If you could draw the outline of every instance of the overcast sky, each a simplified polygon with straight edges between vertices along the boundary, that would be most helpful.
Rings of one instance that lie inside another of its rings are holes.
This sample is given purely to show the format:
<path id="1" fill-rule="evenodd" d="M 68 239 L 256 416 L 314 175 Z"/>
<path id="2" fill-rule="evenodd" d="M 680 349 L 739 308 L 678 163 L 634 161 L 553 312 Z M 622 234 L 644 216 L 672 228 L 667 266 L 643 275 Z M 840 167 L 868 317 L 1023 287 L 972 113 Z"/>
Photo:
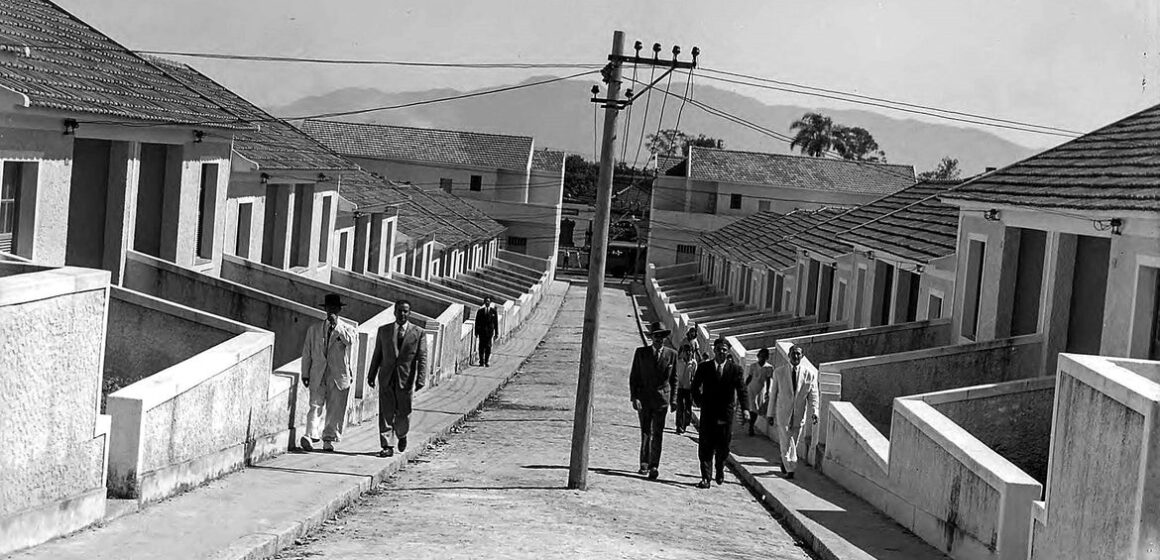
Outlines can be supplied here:
<path id="1" fill-rule="evenodd" d="M 695 2 L 669 1 L 541 0 L 513 1 L 416 0 L 409 2 L 382 0 L 57 0 L 63 7 L 130 48 L 290 56 L 462 62 L 602 62 L 608 54 L 613 29 L 625 30 L 628 42 L 679 44 L 687 54 L 693 45 L 700 46 L 702 66 L 1085 131 L 1160 102 L 1160 18 L 1156 0 L 838 0 Z M 259 105 L 270 106 L 348 86 L 372 87 L 388 91 L 411 91 L 442 87 L 468 89 L 515 82 L 533 75 L 562 74 L 566 71 L 450 70 L 309 66 L 280 63 L 185 60 Z M 768 102 L 823 107 L 857 107 L 832 101 L 717 83 Z M 1050 145 L 1058 139 L 993 131 L 1030 146 Z"/>

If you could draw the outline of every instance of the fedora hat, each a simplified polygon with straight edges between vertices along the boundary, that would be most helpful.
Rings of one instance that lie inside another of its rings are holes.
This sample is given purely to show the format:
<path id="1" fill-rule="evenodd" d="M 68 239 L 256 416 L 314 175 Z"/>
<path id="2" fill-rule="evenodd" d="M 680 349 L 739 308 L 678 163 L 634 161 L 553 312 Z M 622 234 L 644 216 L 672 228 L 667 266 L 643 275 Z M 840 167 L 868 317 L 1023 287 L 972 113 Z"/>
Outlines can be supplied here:
<path id="1" fill-rule="evenodd" d="M 324 308 L 334 306 L 341 307 L 345 307 L 346 304 L 342 301 L 340 294 L 329 293 L 324 296 L 324 302 L 317 306 Z"/>
<path id="2" fill-rule="evenodd" d="M 650 325 L 648 334 L 650 338 L 657 336 L 668 336 L 671 334 L 671 330 L 663 328 L 662 324 L 657 321 L 653 321 Z"/>

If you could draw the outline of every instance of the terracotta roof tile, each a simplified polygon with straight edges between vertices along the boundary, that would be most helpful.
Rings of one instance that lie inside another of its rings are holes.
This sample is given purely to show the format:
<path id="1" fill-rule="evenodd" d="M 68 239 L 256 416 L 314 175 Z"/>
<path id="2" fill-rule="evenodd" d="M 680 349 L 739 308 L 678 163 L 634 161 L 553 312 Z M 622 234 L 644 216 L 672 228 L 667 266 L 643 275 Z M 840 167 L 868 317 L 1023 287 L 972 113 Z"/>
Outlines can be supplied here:
<path id="1" fill-rule="evenodd" d="M 824 208 L 815 210 L 798 210 L 785 214 L 773 212 L 761 212 L 748 216 L 720 229 L 701 235 L 702 244 L 727 254 L 733 259 L 745 262 L 752 261 L 762 262 L 771 268 L 780 269 L 793 265 L 796 261 L 796 251 L 799 246 L 810 248 L 810 240 L 784 240 L 789 237 L 815 227 L 844 213 L 845 209 L 833 208 Z"/>
<path id="2" fill-rule="evenodd" d="M 82 113 L 120 119 L 231 128 L 250 128 L 234 115 L 211 100 L 183 85 L 152 64 L 50 2 L 43 0 L 7 0 L 0 5 L 0 43 L 23 46 L 0 49 L 0 85 L 26 97 L 31 108 Z"/>
<path id="3" fill-rule="evenodd" d="M 307 120 L 302 123 L 303 130 L 337 152 L 346 156 L 426 162 L 494 169 L 527 170 L 531 162 L 533 139 L 528 137 L 362 123 L 356 123 L 322 120 Z"/>
<path id="4" fill-rule="evenodd" d="M 189 66 L 174 61 L 148 56 L 159 68 L 181 83 L 209 98 L 247 121 L 258 123 L 258 131 L 239 131 L 234 134 L 233 150 L 241 156 L 258 164 L 262 170 L 303 170 L 318 171 L 355 170 L 358 166 L 335 153 L 316 140 L 286 122 L 276 118 Z"/>
<path id="5" fill-rule="evenodd" d="M 915 180 L 913 165 L 880 164 L 833 159 L 692 147 L 689 160 L 689 177 L 696 180 L 747 183 L 826 191 L 877 194 L 887 194 L 914 184 Z M 668 174 L 680 173 L 679 166 L 669 167 Z"/>
<path id="6" fill-rule="evenodd" d="M 1160 104 L 999 170 L 976 178 L 947 194 L 944 198 L 1021 206 L 1030 208 L 1116 211 L 1160 211 Z"/>
<path id="7" fill-rule="evenodd" d="M 562 173 L 564 169 L 565 156 L 565 152 L 545 149 L 533 151 L 532 165 L 532 169 L 538 171 L 557 173 Z"/>
<path id="8" fill-rule="evenodd" d="M 853 210 L 844 219 L 855 224 L 837 235 L 839 239 L 922 263 L 938 258 L 954 254 L 957 248 L 957 236 L 959 213 L 958 208 L 940 201 L 938 196 L 952 191 L 962 181 L 930 181 L 921 183 Z"/>

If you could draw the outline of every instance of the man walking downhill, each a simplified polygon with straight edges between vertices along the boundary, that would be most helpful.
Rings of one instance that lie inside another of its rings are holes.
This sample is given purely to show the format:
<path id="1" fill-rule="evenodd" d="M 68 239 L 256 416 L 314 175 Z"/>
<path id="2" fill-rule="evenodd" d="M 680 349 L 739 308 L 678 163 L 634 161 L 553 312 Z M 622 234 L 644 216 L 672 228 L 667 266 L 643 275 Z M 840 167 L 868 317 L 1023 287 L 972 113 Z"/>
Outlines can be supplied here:
<path id="1" fill-rule="evenodd" d="M 673 349 L 664 347 L 664 342 L 671 332 L 663 328 L 658 321 L 650 324 L 649 334 L 653 345 L 640 347 L 635 352 L 630 372 L 630 397 L 634 408 L 638 413 L 641 434 L 640 457 L 640 474 L 646 474 L 651 481 L 658 478 L 664 426 L 667 413 L 675 395 L 677 354 Z"/>
<path id="2" fill-rule="evenodd" d="M 774 373 L 770 391 L 768 415 L 771 420 L 771 425 L 778 438 L 782 461 L 781 469 L 786 478 L 792 479 L 797 466 L 800 437 L 806 421 L 807 405 L 814 425 L 818 423 L 819 402 L 817 381 L 818 373 L 816 369 L 801 364 L 805 352 L 795 345 L 789 349 L 790 364 L 778 367 Z"/>
<path id="3" fill-rule="evenodd" d="M 698 451 L 701 479 L 696 487 L 705 489 L 710 487 L 710 477 L 715 465 L 715 480 L 719 486 L 724 483 L 724 464 L 729 452 L 732 433 L 732 423 L 739 402 L 743 408 L 741 412 L 744 420 L 746 413 L 743 406 L 749 401 L 741 367 L 729 359 L 728 344 L 724 337 L 719 337 L 713 342 L 714 359 L 703 362 L 698 366 L 692 382 L 693 401 L 700 406 L 700 417 Z"/>
<path id="4" fill-rule="evenodd" d="M 353 328 L 339 320 L 339 314 L 345 305 L 338 294 L 326 294 L 321 305 L 326 313 L 326 318 L 310 325 L 307 330 L 302 352 L 301 375 L 302 382 L 309 390 L 309 405 L 306 433 L 299 441 L 300 448 L 311 452 L 321 437 L 325 451 L 333 451 L 335 443 L 341 439 L 352 378 L 351 361 L 351 351 L 356 336 Z"/>
<path id="5" fill-rule="evenodd" d="M 426 383 L 426 356 L 425 335 L 419 327 L 409 322 L 410 302 L 403 300 L 395 304 L 395 323 L 384 325 L 378 329 L 375 348 L 368 371 L 368 385 L 373 389 L 376 385 L 376 379 L 380 380 L 379 389 L 379 407 L 380 457 L 390 457 L 394 455 L 394 445 L 396 441 L 400 452 L 406 451 L 414 391 L 422 389 Z"/>
<path id="6" fill-rule="evenodd" d="M 493 341 L 498 335 L 498 312 L 490 296 L 484 296 L 483 306 L 478 309 L 475 318 L 475 333 L 478 339 L 478 347 L 480 366 L 489 367 Z"/>

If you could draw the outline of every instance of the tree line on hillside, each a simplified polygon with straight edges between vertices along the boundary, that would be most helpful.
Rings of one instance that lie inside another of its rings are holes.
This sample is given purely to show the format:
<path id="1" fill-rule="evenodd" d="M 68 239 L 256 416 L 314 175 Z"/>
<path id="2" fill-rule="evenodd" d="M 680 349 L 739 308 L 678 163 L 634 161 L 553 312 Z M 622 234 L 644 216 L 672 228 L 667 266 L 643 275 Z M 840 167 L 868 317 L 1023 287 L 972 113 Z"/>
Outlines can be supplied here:
<path id="1" fill-rule="evenodd" d="M 817 112 L 808 112 L 790 124 L 790 131 L 795 133 L 789 146 L 806 156 L 821 157 L 833 153 L 844 159 L 872 163 L 887 163 L 886 155 L 869 131 L 864 128 L 836 123 L 828 116 Z M 691 147 L 725 149 L 724 139 L 699 134 L 694 135 L 677 129 L 665 129 L 647 136 L 647 148 L 650 156 L 687 156 Z M 587 160 L 579 155 L 568 155 L 565 166 L 565 198 L 590 203 L 595 200 L 600 163 Z M 638 168 L 622 161 L 614 167 L 614 186 L 617 191 L 635 185 L 646 193 L 651 192 L 653 170 L 645 170 L 646 164 Z M 934 169 L 918 173 L 918 181 L 958 179 L 962 173 L 957 159 L 946 155 Z"/>

